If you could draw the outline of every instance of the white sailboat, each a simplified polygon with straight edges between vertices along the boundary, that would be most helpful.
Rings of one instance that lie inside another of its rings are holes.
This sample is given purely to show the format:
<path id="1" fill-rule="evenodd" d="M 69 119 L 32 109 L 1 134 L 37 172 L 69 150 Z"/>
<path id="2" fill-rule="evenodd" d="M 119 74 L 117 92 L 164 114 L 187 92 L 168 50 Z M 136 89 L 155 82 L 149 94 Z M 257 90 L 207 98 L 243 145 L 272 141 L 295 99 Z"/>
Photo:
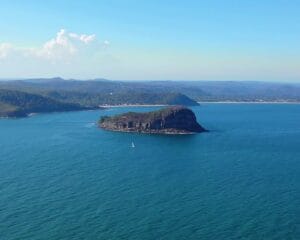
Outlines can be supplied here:
<path id="1" fill-rule="evenodd" d="M 135 148 L 135 146 L 134 142 L 132 142 L 131 147 L 134 148 Z"/>

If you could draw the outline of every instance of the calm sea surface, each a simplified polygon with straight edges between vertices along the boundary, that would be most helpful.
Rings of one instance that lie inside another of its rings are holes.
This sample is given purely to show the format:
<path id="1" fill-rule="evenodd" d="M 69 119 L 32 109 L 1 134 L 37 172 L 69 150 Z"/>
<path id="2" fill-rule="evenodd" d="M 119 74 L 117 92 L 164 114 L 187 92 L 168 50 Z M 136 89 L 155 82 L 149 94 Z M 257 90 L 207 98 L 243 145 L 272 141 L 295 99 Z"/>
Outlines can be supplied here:
<path id="1" fill-rule="evenodd" d="M 300 105 L 284 104 L 203 104 L 202 106 L 193 108 L 200 123 L 212 132 L 188 136 L 141 135 L 137 134 L 109 132 L 98 129 L 95 124 L 101 115 L 110 115 L 131 110 L 142 111 L 157 109 L 153 107 L 125 108 L 118 108 L 102 111 L 93 111 L 37 115 L 29 118 L 13 120 L 4 119 L 0 120 L 0 240 L 63 240 L 130 239 L 149 240 L 165 239 L 169 240 L 196 239 L 254 239 L 300 239 Z M 130 147 L 133 141 L 136 148 Z"/>

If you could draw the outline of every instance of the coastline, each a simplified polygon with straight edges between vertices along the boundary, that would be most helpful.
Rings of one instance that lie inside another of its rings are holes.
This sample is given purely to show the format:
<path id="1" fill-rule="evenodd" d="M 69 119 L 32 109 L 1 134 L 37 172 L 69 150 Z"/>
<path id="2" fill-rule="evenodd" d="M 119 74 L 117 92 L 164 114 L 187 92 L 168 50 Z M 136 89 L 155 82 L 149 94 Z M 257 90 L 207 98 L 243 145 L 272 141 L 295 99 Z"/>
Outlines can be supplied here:
<path id="1" fill-rule="evenodd" d="M 88 111 L 102 110 L 106 110 L 110 108 L 134 107 L 167 107 L 171 105 L 155 104 L 122 104 L 120 105 L 99 105 L 99 108 L 83 109 L 77 110 L 63 111 L 37 112 L 27 113 L 26 115 L 22 116 L 0 116 L 0 119 L 4 119 L 23 118 L 32 117 L 36 115 L 43 114 L 58 113 L 67 112 Z M 299 105 L 300 103 L 300 102 L 294 102 L 284 101 L 280 102 L 272 101 L 265 102 L 253 101 L 200 101 L 196 103 L 203 104 L 276 104 L 281 105 L 279 104 L 288 105 Z M 187 106 L 190 107 L 195 107 L 193 106 Z"/>
<path id="2" fill-rule="evenodd" d="M 300 102 L 282 101 L 197 101 L 197 103 L 202 104 L 300 104 Z M 156 104 L 121 104 L 117 105 L 99 105 L 99 107 L 108 108 L 112 108 L 131 107 L 165 107 L 170 106 L 172 105 Z M 187 106 L 190 107 L 195 107 L 193 106 Z"/>
<path id="3" fill-rule="evenodd" d="M 155 104 L 122 104 L 118 105 L 99 105 L 99 107 L 108 108 L 112 108 L 127 107 L 162 107 L 169 106 L 171 105 Z"/>
<path id="4" fill-rule="evenodd" d="M 197 132 L 181 131 L 173 131 L 169 130 L 165 131 L 158 131 L 160 130 L 154 131 L 144 131 L 126 130 L 115 129 L 103 127 L 100 125 L 98 125 L 99 128 L 105 131 L 118 132 L 129 133 L 146 134 L 153 135 L 151 134 L 160 135 L 192 135 L 197 134 Z"/>
<path id="5" fill-rule="evenodd" d="M 197 103 L 202 104 L 300 104 L 300 102 L 296 102 L 284 101 L 280 102 L 276 101 L 266 101 L 262 102 L 258 101 L 200 101 Z"/>
<path id="6" fill-rule="evenodd" d="M 40 112 L 32 112 L 24 113 L 24 115 L 20 115 L 4 116 L 0 116 L 0 119 L 15 119 L 28 118 L 33 117 L 37 115 L 49 114 L 60 113 L 73 112 L 90 111 L 105 110 L 104 108 L 100 108 L 100 107 L 98 108 L 83 109 L 73 110 L 58 111 Z"/>

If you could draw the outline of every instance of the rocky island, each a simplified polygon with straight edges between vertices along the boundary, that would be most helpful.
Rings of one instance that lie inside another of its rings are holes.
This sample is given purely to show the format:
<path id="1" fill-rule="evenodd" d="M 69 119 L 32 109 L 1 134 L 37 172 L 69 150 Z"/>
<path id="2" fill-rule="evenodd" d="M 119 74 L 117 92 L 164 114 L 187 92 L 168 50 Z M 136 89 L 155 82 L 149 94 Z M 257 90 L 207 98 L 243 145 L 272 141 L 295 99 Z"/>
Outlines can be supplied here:
<path id="1" fill-rule="evenodd" d="M 123 114 L 110 117 L 106 116 L 102 117 L 99 121 L 99 126 L 104 129 L 113 131 L 128 132 L 152 133 L 161 134 L 188 134 L 204 132 L 207 131 L 197 122 L 196 117 L 192 110 L 185 107 L 179 106 L 174 106 L 172 107 L 168 107 L 161 110 L 144 113 L 130 112 Z"/>

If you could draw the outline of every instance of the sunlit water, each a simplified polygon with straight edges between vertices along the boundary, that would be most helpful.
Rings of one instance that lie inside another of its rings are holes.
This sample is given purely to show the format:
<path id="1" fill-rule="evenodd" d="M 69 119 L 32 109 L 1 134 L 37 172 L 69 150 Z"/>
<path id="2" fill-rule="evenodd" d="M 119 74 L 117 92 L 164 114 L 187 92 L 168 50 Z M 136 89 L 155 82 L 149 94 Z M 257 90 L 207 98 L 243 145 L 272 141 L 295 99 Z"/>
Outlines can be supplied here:
<path id="1" fill-rule="evenodd" d="M 101 115 L 108 115 L 132 110 L 145 111 L 157 108 L 116 108 L 104 111 L 93 111 L 37 115 L 29 118 L 13 120 L 4 119 L 0 120 L 0 240 L 19 240 L 130 239 L 213 239 L 300 239 L 300 105 L 278 104 L 203 104 L 202 106 L 193 108 L 200 123 L 212 132 L 189 136 L 174 136 L 150 135 L 109 132 L 98 129 L 96 123 Z M 135 148 L 131 148 L 134 141 Z"/>

